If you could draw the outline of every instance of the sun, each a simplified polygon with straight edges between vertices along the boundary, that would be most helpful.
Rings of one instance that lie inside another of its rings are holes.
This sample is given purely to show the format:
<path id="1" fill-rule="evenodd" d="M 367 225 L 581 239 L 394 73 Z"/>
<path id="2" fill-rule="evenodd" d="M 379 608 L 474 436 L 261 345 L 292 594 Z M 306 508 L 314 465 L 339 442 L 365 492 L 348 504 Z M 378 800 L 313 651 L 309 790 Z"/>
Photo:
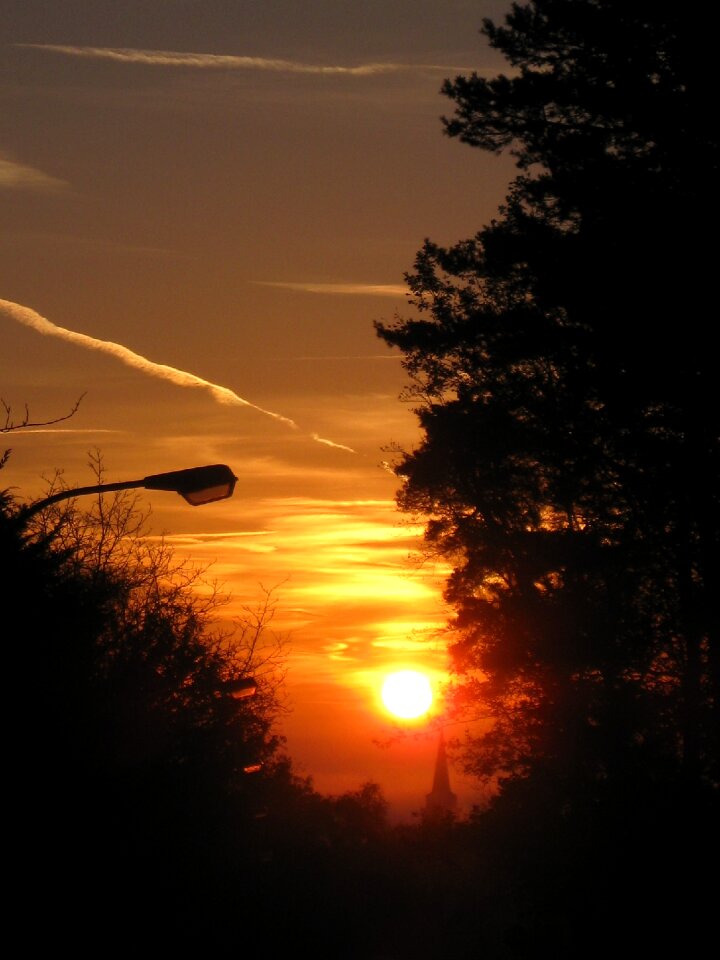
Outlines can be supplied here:
<path id="1" fill-rule="evenodd" d="M 403 719 L 414 719 L 426 713 L 432 704 L 433 696 L 429 679 L 425 674 L 414 670 L 402 670 L 388 675 L 384 681 L 381 694 L 384 705 L 392 714 Z"/>

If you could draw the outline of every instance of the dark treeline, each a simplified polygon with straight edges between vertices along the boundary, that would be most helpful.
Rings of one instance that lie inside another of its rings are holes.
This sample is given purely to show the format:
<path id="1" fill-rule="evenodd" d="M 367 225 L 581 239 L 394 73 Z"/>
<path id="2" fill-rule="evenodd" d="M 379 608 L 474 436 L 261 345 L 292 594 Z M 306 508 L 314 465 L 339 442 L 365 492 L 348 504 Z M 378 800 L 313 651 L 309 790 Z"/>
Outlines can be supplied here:
<path id="1" fill-rule="evenodd" d="M 638 947 L 668 947 L 674 935 L 688 939 L 711 923 L 706 877 L 715 870 L 717 853 L 719 650 L 718 646 L 719 424 L 715 373 L 711 226 L 718 222 L 718 135 L 710 114 L 717 89 L 713 39 L 684 8 L 643 0 L 540 0 L 512 7 L 502 26 L 485 21 L 482 32 L 509 63 L 508 75 L 456 77 L 442 86 L 455 111 L 444 122 L 444 133 L 480 150 L 511 153 L 519 169 L 495 221 L 449 249 L 427 240 L 408 279 L 416 315 L 376 326 L 381 339 L 402 351 L 422 435 L 418 448 L 398 454 L 399 507 L 425 519 L 426 549 L 451 562 L 445 597 L 453 610 L 450 651 L 457 674 L 453 708 L 458 719 L 488 712 L 494 723 L 481 737 L 468 734 L 455 748 L 467 770 L 500 787 L 491 814 L 518 831 L 531 867 L 527 889 L 554 900 L 545 917 L 564 915 L 581 956 L 599 939 L 635 932 Z"/>
<path id="2" fill-rule="evenodd" d="M 456 77 L 442 88 L 454 107 L 444 131 L 472 148 L 513 153 L 519 169 L 494 222 L 449 249 L 427 240 L 409 276 L 412 316 L 376 326 L 382 340 L 401 350 L 422 434 L 417 449 L 398 453 L 399 507 L 424 519 L 427 549 L 449 560 L 450 653 L 456 674 L 447 721 L 493 720 L 449 744 L 457 762 L 494 789 L 492 803 L 463 819 L 420 816 L 414 825 L 390 826 L 382 791 L 373 783 L 340 797 L 321 796 L 293 767 L 275 730 L 282 707 L 282 644 L 272 634 L 273 597 L 265 597 L 230 634 L 217 629 L 217 598 L 160 546 L 145 540 L 132 500 L 103 498 L 89 513 L 54 508 L 29 519 L 7 491 L 0 502 L 0 551 L 6 678 L 6 840 L 13 931 L 30 947 L 106 955 L 123 950 L 260 953 L 371 960 L 510 960 L 538 955 L 581 958 L 619 954 L 695 957 L 716 932 L 713 874 L 717 868 L 718 768 L 718 406 L 713 394 L 714 338 L 711 233 L 717 221 L 718 138 L 711 114 L 716 86 L 712 34 L 682 10 L 646 0 L 537 0 L 511 8 L 502 26 L 486 22 L 481 32 L 508 59 L 508 75 Z M 226 681 L 250 675 L 258 679 L 257 697 L 237 701 L 223 694 Z"/>

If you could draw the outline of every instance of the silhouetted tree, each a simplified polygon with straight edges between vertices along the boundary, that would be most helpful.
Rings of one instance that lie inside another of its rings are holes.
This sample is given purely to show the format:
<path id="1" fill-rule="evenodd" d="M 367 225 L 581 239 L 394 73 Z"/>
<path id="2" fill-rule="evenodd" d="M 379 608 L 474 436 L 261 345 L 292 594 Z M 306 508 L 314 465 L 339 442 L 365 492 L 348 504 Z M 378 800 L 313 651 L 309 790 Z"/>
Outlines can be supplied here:
<path id="1" fill-rule="evenodd" d="M 216 910 L 230 898 L 238 925 L 248 924 L 254 901 L 252 866 L 261 860 L 264 838 L 257 819 L 278 774 L 283 741 L 274 731 L 281 704 L 283 641 L 271 628 L 275 602 L 271 592 L 229 626 L 218 618 L 224 599 L 198 568 L 178 562 L 164 542 L 148 537 L 134 497 L 100 497 L 86 513 L 72 505 L 51 507 L 28 520 L 22 508 L 6 491 L 0 500 L 0 542 L 6 675 L 13 709 L 5 712 L 12 734 L 6 756 L 8 815 L 16 839 L 18 891 L 24 889 L 52 927 L 55 941 L 89 942 L 99 924 L 117 942 L 129 943 L 139 936 L 157 947 L 230 936 L 226 919 L 216 917 Z M 247 675 L 255 677 L 259 689 L 253 698 L 234 699 L 228 682 Z M 78 920 L 76 909 L 93 918 L 90 925 Z"/>
<path id="2" fill-rule="evenodd" d="M 706 305 L 714 301 L 713 273 L 705 223 L 717 223 L 718 137 L 708 114 L 709 91 L 716 89 L 710 39 L 683 10 L 644 0 L 537 0 L 512 7 L 503 27 L 485 20 L 482 32 L 513 68 L 508 75 L 459 77 L 442 87 L 457 109 L 444 123 L 446 133 L 482 150 L 510 150 L 520 167 L 497 218 L 472 238 L 445 249 L 427 240 L 408 279 L 417 316 L 376 325 L 381 339 L 402 350 L 423 438 L 418 448 L 398 456 L 399 508 L 426 519 L 425 545 L 452 563 L 445 596 L 454 609 L 452 654 L 460 677 L 455 690 L 456 709 L 487 707 L 495 720 L 487 735 L 469 740 L 464 760 L 477 775 L 521 780 L 533 773 L 534 797 L 546 793 L 555 809 L 588 806 L 613 795 L 620 806 L 634 795 L 641 810 L 659 783 L 686 783 L 689 794 L 718 787 L 718 635 L 714 599 L 718 594 L 718 422 L 711 326 Z"/>

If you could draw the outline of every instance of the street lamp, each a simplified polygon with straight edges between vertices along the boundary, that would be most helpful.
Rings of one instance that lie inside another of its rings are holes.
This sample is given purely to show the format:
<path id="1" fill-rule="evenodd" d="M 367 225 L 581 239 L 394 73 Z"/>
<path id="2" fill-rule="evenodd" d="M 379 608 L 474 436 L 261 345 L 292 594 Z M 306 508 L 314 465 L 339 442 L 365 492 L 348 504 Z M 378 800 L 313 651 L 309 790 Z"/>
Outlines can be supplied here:
<path id="1" fill-rule="evenodd" d="M 148 476 L 142 479 L 75 488 L 61 491 L 24 508 L 24 514 L 26 518 L 59 501 L 89 494 L 103 493 L 141 487 L 146 489 L 178 492 L 190 505 L 197 506 L 232 497 L 237 478 L 229 467 L 223 464 L 216 464 Z"/>
<path id="2" fill-rule="evenodd" d="M 216 692 L 217 696 L 225 695 L 237 700 L 242 700 L 256 696 L 258 688 L 257 680 L 253 677 L 246 676 L 224 681 L 220 686 Z M 254 762 L 243 766 L 243 773 L 248 774 L 253 774 L 259 772 L 263 766 L 263 762 Z"/>
<path id="3" fill-rule="evenodd" d="M 225 681 L 220 687 L 220 691 L 234 699 L 244 699 L 255 696 L 257 692 L 257 681 L 252 677 L 243 677 L 232 680 Z"/>

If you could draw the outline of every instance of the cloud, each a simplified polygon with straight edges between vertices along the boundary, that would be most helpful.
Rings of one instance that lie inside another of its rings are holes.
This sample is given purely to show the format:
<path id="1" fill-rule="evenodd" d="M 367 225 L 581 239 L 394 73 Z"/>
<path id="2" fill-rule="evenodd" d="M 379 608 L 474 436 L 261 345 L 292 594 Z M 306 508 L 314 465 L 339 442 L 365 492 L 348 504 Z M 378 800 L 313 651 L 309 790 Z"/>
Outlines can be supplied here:
<path id="1" fill-rule="evenodd" d="M 354 449 L 348 446 L 334 442 L 330 440 L 322 438 L 316 433 L 312 433 L 311 436 L 316 442 L 338 449 L 344 450 L 353 453 L 357 453 Z"/>
<path id="2" fill-rule="evenodd" d="M 219 403 L 225 405 L 249 407 L 292 427 L 297 427 L 296 423 L 289 418 L 258 406 L 243 398 L 228 388 L 213 383 L 191 373 L 163 364 L 157 363 L 132 351 L 123 345 L 108 341 L 101 340 L 56 325 L 29 308 L 10 301 L 0 299 L 0 309 L 12 319 L 43 334 L 57 337 L 86 348 L 109 354 L 129 366 L 138 369 L 151 376 L 168 381 L 178 386 L 204 389 Z"/>
<path id="3" fill-rule="evenodd" d="M 85 236 L 74 236 L 66 233 L 19 229 L 12 232 L 12 245 L 20 243 L 58 245 L 80 251 L 85 255 L 110 252 L 114 254 L 150 257 L 185 261 L 191 258 L 191 254 L 176 249 L 124 243 L 108 238 Z"/>
<path id="4" fill-rule="evenodd" d="M 67 435 L 78 435 L 89 434 L 93 436 L 100 434 L 120 434 L 126 432 L 117 429 L 101 428 L 58 428 L 44 427 L 40 428 L 32 426 L 32 436 L 40 434 Z M 26 428 L 29 433 L 31 424 Z"/>
<path id="5" fill-rule="evenodd" d="M 390 296 L 395 297 L 408 295 L 409 290 L 408 286 L 398 284 L 338 283 L 290 282 L 274 281 L 249 281 L 253 284 L 319 294 Z"/>
<path id="6" fill-rule="evenodd" d="M 383 63 L 369 63 L 353 66 L 313 64 L 272 58 L 125 48 L 116 48 L 47 44 L 19 43 L 14 46 L 33 48 L 75 57 L 109 60 L 124 63 L 168 67 L 185 67 L 206 69 L 247 70 L 302 74 L 354 76 L 370 76 L 382 74 L 409 72 L 432 72 L 467 71 L 468 68 L 423 64 Z"/>
<path id="7" fill-rule="evenodd" d="M 33 167 L 15 162 L 0 154 L 0 188 L 11 189 L 31 190 L 53 192 L 65 189 L 68 185 L 65 181 L 51 176 Z"/>
<path id="8" fill-rule="evenodd" d="M 401 361 L 403 357 L 399 354 L 395 355 L 375 354 L 362 355 L 358 354 L 348 354 L 344 355 L 334 354 L 328 355 L 303 355 L 295 357 L 296 360 L 309 362 L 314 361 L 322 362 L 329 361 L 337 362 L 342 361 L 352 361 L 350 362 L 385 360 Z"/>

